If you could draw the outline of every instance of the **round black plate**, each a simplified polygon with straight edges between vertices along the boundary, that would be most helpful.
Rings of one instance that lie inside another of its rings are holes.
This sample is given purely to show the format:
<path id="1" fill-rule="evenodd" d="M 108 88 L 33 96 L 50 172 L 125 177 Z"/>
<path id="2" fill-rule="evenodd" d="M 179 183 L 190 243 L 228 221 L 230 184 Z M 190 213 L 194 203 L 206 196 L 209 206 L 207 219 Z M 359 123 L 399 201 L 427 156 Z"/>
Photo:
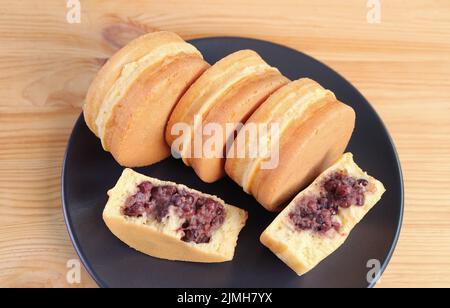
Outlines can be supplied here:
<path id="1" fill-rule="evenodd" d="M 403 210 L 403 185 L 400 164 L 390 137 L 382 122 L 365 98 L 347 81 L 325 65 L 297 51 L 273 43 L 250 39 L 236 38 L 205 38 L 191 41 L 203 54 L 208 62 L 213 63 L 232 52 L 242 49 L 254 49 L 270 64 L 279 68 L 281 72 L 292 80 L 302 77 L 310 77 L 335 92 L 337 97 L 354 108 L 357 115 L 356 128 L 348 148 L 355 156 L 356 161 L 362 168 L 385 184 L 387 191 L 380 202 L 354 230 L 343 246 L 308 274 L 299 277 L 259 242 L 259 236 L 276 216 L 266 211 L 251 197 L 246 194 L 228 178 L 213 184 L 204 184 L 190 168 L 185 167 L 182 162 L 171 158 L 149 167 L 136 169 L 137 171 L 153 177 L 178 182 L 207 193 L 218 195 L 230 204 L 236 205 L 249 211 L 249 219 L 239 238 L 234 261 L 218 264 L 203 264 L 166 261 L 147 256 L 129 248 L 110 233 L 102 219 L 102 212 L 107 199 L 106 191 L 114 186 L 123 169 L 115 162 L 110 154 L 103 151 L 100 142 L 88 129 L 82 117 L 78 119 L 70 138 L 64 162 L 62 178 L 62 201 L 67 226 L 74 245 L 85 267 L 98 284 L 103 287 L 371 287 L 375 283 L 368 281 L 368 260 L 379 260 L 383 272 L 395 248 L 401 226 Z"/>

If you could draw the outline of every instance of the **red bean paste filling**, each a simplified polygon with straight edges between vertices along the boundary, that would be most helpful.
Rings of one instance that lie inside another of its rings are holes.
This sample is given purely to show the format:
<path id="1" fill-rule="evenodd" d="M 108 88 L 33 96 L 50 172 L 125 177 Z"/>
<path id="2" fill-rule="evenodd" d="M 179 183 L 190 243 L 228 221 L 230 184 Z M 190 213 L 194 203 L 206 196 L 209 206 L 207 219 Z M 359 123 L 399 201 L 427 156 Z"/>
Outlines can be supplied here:
<path id="1" fill-rule="evenodd" d="M 128 197 L 122 210 L 122 214 L 129 217 L 141 217 L 145 214 L 149 217 L 153 217 L 159 222 L 169 215 L 169 206 L 175 206 L 175 212 L 184 222 L 180 228 L 183 233 L 182 240 L 186 242 L 205 243 L 209 243 L 212 233 L 219 228 L 223 224 L 225 217 L 225 211 L 223 205 L 213 199 L 202 197 L 197 194 L 186 191 L 170 185 L 158 186 L 154 185 L 150 182 L 146 181 L 138 185 L 138 192 L 132 196 Z"/>
<path id="2" fill-rule="evenodd" d="M 339 231 L 340 227 L 339 223 L 333 221 L 333 217 L 338 214 L 339 208 L 348 208 L 351 206 L 363 206 L 365 202 L 365 194 L 368 183 L 366 179 L 357 179 L 348 175 L 346 171 L 339 171 L 334 173 L 325 180 L 321 186 L 320 192 L 319 196 L 315 195 L 307 195 L 298 200 L 295 207 L 288 215 L 291 221 L 295 226 L 297 230 L 311 230 L 318 233 L 325 233 L 332 229 Z"/>

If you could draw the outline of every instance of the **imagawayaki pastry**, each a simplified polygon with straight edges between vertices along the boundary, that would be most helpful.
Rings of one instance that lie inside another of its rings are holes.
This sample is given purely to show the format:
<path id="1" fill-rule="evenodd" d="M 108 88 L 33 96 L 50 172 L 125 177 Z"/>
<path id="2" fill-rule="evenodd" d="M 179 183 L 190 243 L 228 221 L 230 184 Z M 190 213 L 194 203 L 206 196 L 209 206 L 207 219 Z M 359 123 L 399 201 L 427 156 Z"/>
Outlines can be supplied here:
<path id="1" fill-rule="evenodd" d="M 296 196 L 292 202 L 283 210 L 266 230 L 261 235 L 261 242 L 267 247 L 299 275 L 302 275 L 309 271 L 343 244 L 352 230 L 374 206 L 380 199 L 385 191 L 383 184 L 360 169 L 353 160 L 352 154 L 346 153 L 343 157 L 321 175 L 307 188 Z"/>
<path id="2" fill-rule="evenodd" d="M 253 195 L 267 210 L 274 211 L 280 210 L 285 203 L 308 184 L 342 155 L 348 143 L 355 125 L 355 114 L 352 108 L 338 101 L 333 93 L 327 90 L 311 79 L 303 78 L 285 85 L 270 96 L 255 112 L 249 119 L 234 141 L 235 149 L 244 148 L 245 156 L 231 155 L 227 158 L 225 167 L 226 173 L 248 193 Z M 277 125 L 278 131 L 277 138 L 273 138 L 269 135 L 259 135 L 258 144 L 267 144 L 270 153 L 277 155 L 277 160 L 275 166 L 264 168 L 264 162 L 273 158 L 260 155 L 254 156 L 249 154 L 252 147 L 251 139 L 246 134 L 246 127 L 253 124 Z M 277 151 L 272 151 L 276 147 Z"/>
<path id="3" fill-rule="evenodd" d="M 131 167 L 148 165 L 159 161 L 170 155 L 170 149 L 164 140 L 164 132 L 167 121 L 174 106 L 187 89 L 209 66 L 203 59 L 199 51 L 193 46 L 187 43 L 176 34 L 168 32 L 156 32 L 142 36 L 131 42 L 112 56 L 99 72 L 89 88 L 84 108 L 84 115 L 87 125 L 101 140 L 104 149 L 111 152 L 114 157 L 121 165 Z"/>
<path id="4" fill-rule="evenodd" d="M 247 218 L 247 213 L 243 210 L 227 204 L 216 196 L 208 195 L 181 185 L 148 177 L 126 168 L 117 183 L 108 193 L 109 198 L 103 213 L 103 218 L 106 224 L 113 234 L 129 246 L 148 255 L 164 259 L 197 262 L 222 262 L 232 260 L 239 233 L 244 226 Z"/>
<path id="5" fill-rule="evenodd" d="M 177 139 L 186 142 L 178 151 L 186 165 L 191 166 L 202 180 L 206 182 L 214 182 L 225 175 L 224 169 L 226 146 L 227 141 L 234 137 L 233 130 L 226 132 L 226 123 L 236 124 L 245 122 L 248 118 L 268 96 L 289 81 L 286 77 L 282 76 L 280 72 L 266 63 L 256 52 L 249 50 L 243 50 L 234 53 L 220 60 L 206 71 L 189 89 L 176 106 L 168 122 L 166 133 L 166 141 L 172 146 Z M 220 133 L 221 141 L 206 149 L 209 138 L 201 130 L 210 123 L 216 124 L 222 129 Z M 181 137 L 174 128 L 177 123 L 187 123 L 191 131 Z M 196 143 L 194 136 L 196 132 L 202 136 L 200 143 Z M 200 151 L 196 156 L 196 146 Z M 199 121 L 194 121 L 197 115 Z M 208 154 L 205 150 L 211 150 Z"/>

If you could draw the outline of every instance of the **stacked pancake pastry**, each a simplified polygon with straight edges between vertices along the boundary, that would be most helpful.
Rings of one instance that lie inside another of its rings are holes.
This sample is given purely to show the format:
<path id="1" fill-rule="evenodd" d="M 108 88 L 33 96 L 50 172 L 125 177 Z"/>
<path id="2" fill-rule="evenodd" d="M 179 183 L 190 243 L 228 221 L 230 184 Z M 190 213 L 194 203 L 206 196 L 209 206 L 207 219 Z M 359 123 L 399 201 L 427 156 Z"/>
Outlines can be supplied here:
<path id="1" fill-rule="evenodd" d="M 129 169 L 125 169 L 122 175 L 113 189 L 108 192 L 109 199 L 103 213 L 104 221 L 113 234 L 129 246 L 139 251 L 152 256 L 172 260 L 203 262 L 221 262 L 228 261 L 233 258 L 239 232 L 244 227 L 248 214 L 243 210 L 226 204 L 219 198 L 196 191 L 185 186 L 144 176 Z"/>
<path id="2" fill-rule="evenodd" d="M 245 126 L 235 140 L 236 148 L 245 147 L 246 154 L 244 158 L 236 156 L 227 158 L 225 169 L 228 175 L 243 188 L 246 192 L 252 194 L 268 211 L 277 211 L 285 203 L 340 157 L 345 150 L 354 128 L 355 114 L 352 108 L 338 101 L 331 91 L 326 90 L 313 80 L 304 78 L 290 83 L 281 88 L 273 94 L 254 112 L 245 125 L 256 124 L 278 125 L 277 142 L 266 136 L 258 136 L 258 143 L 267 144 L 267 148 L 276 147 L 278 151 L 269 151 L 279 156 L 277 164 L 271 168 L 264 168 L 265 157 L 250 155 L 252 140 L 247 137 Z"/>
<path id="3" fill-rule="evenodd" d="M 187 89 L 209 66 L 203 59 L 201 54 L 196 48 L 182 40 L 178 35 L 168 32 L 158 32 L 145 35 L 136 39 L 112 56 L 99 72 L 89 89 L 84 108 L 84 114 L 87 125 L 101 140 L 104 149 L 111 152 L 117 162 L 124 166 L 133 167 L 149 165 L 165 158 L 170 155 L 170 150 L 164 139 L 164 132 L 167 121 L 174 106 Z"/>
<path id="4" fill-rule="evenodd" d="M 307 188 L 296 196 L 292 202 L 286 207 L 263 233 L 260 238 L 262 243 L 266 246 L 299 275 L 303 275 L 314 267 L 343 244 L 352 230 L 380 199 L 385 191 L 383 184 L 364 172 L 354 163 L 352 154 L 347 153 L 337 162 L 323 173 Z"/>
<path id="5" fill-rule="evenodd" d="M 169 145 L 173 145 L 176 140 L 180 140 L 181 145 L 178 151 L 186 165 L 191 166 L 202 180 L 206 182 L 214 182 L 225 175 L 224 168 L 227 141 L 235 137 L 232 130 L 226 131 L 226 124 L 243 123 L 259 106 L 268 96 L 289 81 L 286 77 L 282 76 L 278 70 L 270 66 L 254 51 L 242 50 L 228 56 L 219 61 L 207 70 L 188 90 L 176 106 L 167 125 L 166 138 Z M 209 153 L 205 152 L 208 142 L 208 136 L 204 136 L 202 128 L 207 127 L 210 122 L 221 127 L 219 142 L 214 144 Z M 182 136 L 178 136 L 175 125 L 179 123 L 185 123 L 189 125 L 189 131 Z M 194 140 L 194 134 L 203 136 L 200 144 L 196 144 Z M 195 146 L 199 150 L 201 155 L 196 155 Z M 195 121 L 196 116 L 199 120 Z"/>
<path id="6" fill-rule="evenodd" d="M 198 50 L 173 33 L 158 32 L 145 35 L 133 41 L 114 55 L 99 72 L 89 89 L 84 108 L 84 117 L 89 128 L 100 138 L 103 148 L 111 153 L 120 165 L 134 167 L 150 165 L 167 157 L 171 153 L 180 156 L 185 164 L 191 167 L 204 182 L 215 182 L 227 174 L 268 211 L 279 211 L 291 201 L 261 236 L 261 241 L 299 275 L 306 273 L 343 244 L 353 228 L 378 201 L 384 192 L 383 184 L 363 172 L 354 162 L 351 154 L 343 154 L 352 134 L 355 124 L 355 113 L 352 108 L 338 100 L 333 93 L 307 77 L 292 82 L 267 63 L 254 51 L 242 50 L 229 55 L 211 66 L 206 63 Z M 112 233 L 129 246 L 148 255 L 164 259 L 199 262 L 225 262 L 233 258 L 238 236 L 247 219 L 246 211 L 227 204 L 216 196 L 208 195 L 181 185 L 145 176 L 126 168 L 117 183 L 108 193 L 109 198 L 103 213 L 103 219 Z M 250 134 L 256 126 L 257 136 Z"/>

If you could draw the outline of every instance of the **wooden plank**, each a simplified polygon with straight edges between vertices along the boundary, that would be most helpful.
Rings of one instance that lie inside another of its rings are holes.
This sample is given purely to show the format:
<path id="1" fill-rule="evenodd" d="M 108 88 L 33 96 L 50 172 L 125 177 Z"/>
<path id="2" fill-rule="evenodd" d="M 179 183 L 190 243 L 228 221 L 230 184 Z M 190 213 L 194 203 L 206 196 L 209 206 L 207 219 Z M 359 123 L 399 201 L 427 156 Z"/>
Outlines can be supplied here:
<path id="1" fill-rule="evenodd" d="M 66 281 L 66 261 L 76 257 L 64 226 L 60 204 L 59 180 L 62 159 L 67 139 L 76 118 L 80 112 L 86 90 L 96 71 L 116 49 L 138 35 L 159 29 L 177 32 L 187 39 L 208 36 L 244 36 L 274 41 L 303 51 L 330 65 L 357 86 L 382 116 L 397 145 L 405 176 L 406 198 L 405 222 L 398 248 L 379 286 L 383 287 L 416 286 L 450 286 L 450 160 L 450 3 L 446 0 L 420 1 L 382 0 L 382 19 L 380 24 L 369 24 L 366 20 L 366 1 L 357 0 L 341 1 L 271 0 L 249 1 L 236 0 L 196 1 L 167 0 L 163 1 L 82 1 L 81 24 L 67 24 L 65 1 L 51 0 L 45 2 L 3 0 L 0 5 L 0 148 L 0 286 L 69 286 Z M 96 286 L 84 271 L 81 286 Z"/>

